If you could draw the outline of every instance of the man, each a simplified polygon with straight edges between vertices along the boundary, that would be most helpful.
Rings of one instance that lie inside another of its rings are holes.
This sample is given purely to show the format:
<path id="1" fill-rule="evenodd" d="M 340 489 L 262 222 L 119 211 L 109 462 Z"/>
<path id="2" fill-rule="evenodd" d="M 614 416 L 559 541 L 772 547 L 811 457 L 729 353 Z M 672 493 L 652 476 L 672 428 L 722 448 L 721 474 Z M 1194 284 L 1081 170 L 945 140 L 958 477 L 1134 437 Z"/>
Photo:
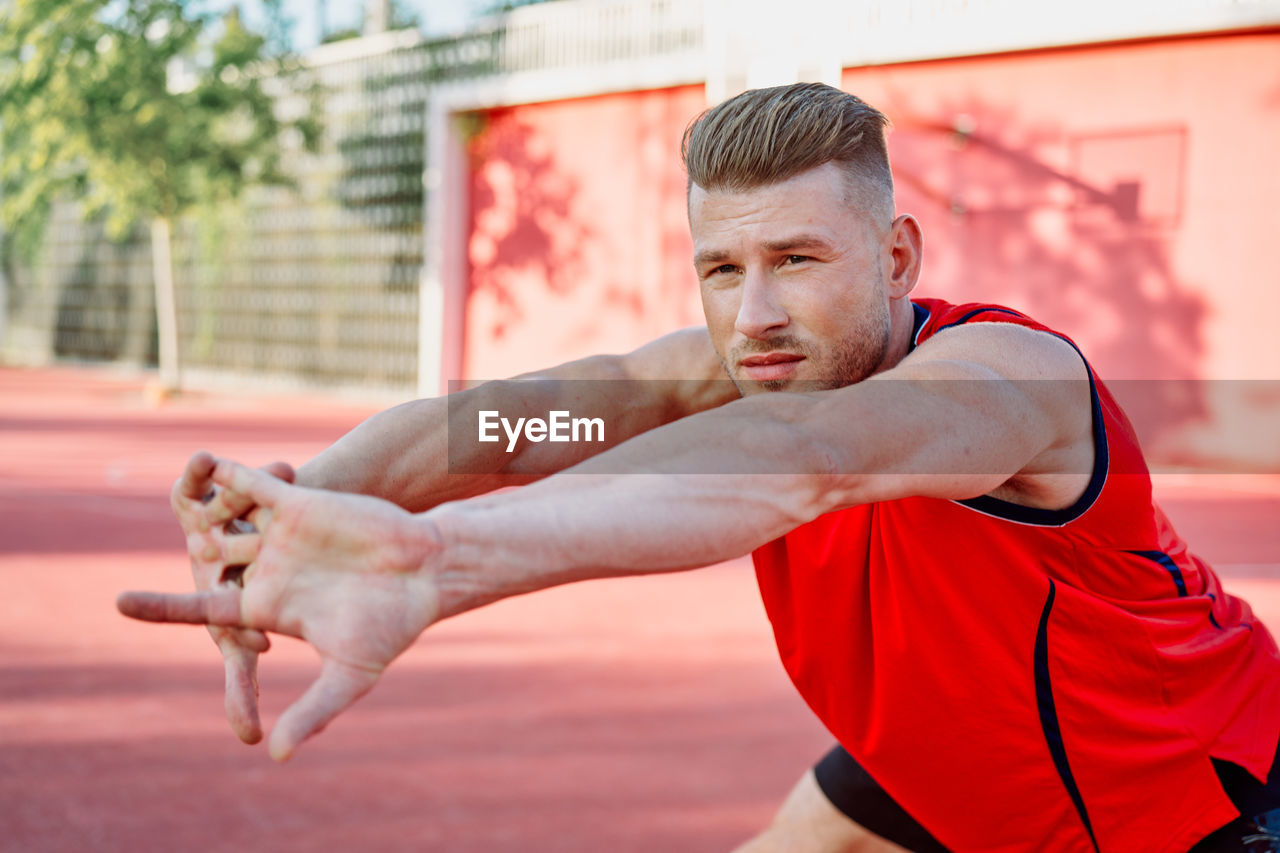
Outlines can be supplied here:
<path id="1" fill-rule="evenodd" d="M 923 238 L 913 217 L 895 214 L 881 113 L 830 86 L 799 85 L 746 93 L 707 112 L 685 134 L 690 221 L 707 328 L 674 333 L 625 356 L 602 356 L 551 369 L 535 380 L 492 384 L 440 401 L 417 402 L 374 417 L 299 471 L 292 487 L 285 467 L 262 473 L 197 454 L 173 493 L 203 592 L 177 596 L 127 592 L 119 607 L 133 617 L 210 624 L 227 660 L 229 717 L 243 739 L 258 740 L 253 667 L 268 630 L 307 638 L 324 658 L 321 676 L 272 730 L 269 750 L 280 760 L 371 687 L 383 669 L 431 623 L 503 597 L 585 578 L 692 569 L 751 552 L 787 673 L 841 744 L 795 787 L 771 827 L 742 850 L 817 851 L 871 849 L 1134 850 L 1244 849 L 1266 834 L 1250 819 L 1280 805 L 1280 773 L 1269 777 L 1280 736 L 1280 654 L 1268 632 L 1178 537 L 1151 499 L 1149 478 L 1130 425 L 1070 340 L 1009 309 L 909 298 L 919 274 Z M 586 404 L 607 423 L 610 446 L 526 441 L 510 455 L 501 443 L 462 442 L 483 411 L 571 411 Z M 573 470 L 512 492 L 473 496 L 571 466 Z M 227 536 L 224 527 L 243 515 L 261 532 Z"/>

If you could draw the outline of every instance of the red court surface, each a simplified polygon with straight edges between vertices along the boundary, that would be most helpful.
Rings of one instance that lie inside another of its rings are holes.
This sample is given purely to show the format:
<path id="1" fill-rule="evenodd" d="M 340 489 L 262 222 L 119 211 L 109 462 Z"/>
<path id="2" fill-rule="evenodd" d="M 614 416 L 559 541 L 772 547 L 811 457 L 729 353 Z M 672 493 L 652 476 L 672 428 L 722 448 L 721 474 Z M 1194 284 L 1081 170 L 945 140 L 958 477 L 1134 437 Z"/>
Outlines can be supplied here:
<path id="1" fill-rule="evenodd" d="M 19 851 L 188 850 L 725 851 L 764 823 L 791 783 L 830 741 L 792 691 L 778 663 L 749 568 L 743 561 L 683 575 L 591 582 L 500 603 L 435 627 L 392 667 L 376 689 L 283 767 L 235 739 L 221 717 L 221 662 L 204 629 L 131 623 L 115 613 L 113 599 L 121 588 L 186 589 L 189 583 L 181 537 L 167 507 L 167 489 L 192 451 L 203 448 L 253 464 L 305 460 L 373 410 L 311 398 L 194 395 L 149 408 L 138 381 L 90 370 L 0 370 L 0 806 L 0 849 Z M 1159 482 L 1166 509 L 1193 544 L 1274 628 L 1280 622 L 1280 479 L 1182 474 Z M 313 676 L 316 659 L 298 642 L 279 638 L 261 666 L 264 716 L 268 725 Z"/>

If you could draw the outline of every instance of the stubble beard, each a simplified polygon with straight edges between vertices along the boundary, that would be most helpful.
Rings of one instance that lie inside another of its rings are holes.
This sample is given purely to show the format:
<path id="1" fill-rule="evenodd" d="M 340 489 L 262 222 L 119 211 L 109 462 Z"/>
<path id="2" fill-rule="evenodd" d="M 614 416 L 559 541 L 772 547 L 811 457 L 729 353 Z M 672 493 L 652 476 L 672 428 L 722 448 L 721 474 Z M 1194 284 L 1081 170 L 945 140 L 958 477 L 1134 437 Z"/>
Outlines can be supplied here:
<path id="1" fill-rule="evenodd" d="M 763 340 L 746 339 L 732 350 L 728 364 L 722 356 L 721 361 L 739 393 L 744 397 L 756 391 L 823 391 L 852 385 L 868 377 L 882 365 L 888 352 L 891 333 L 890 313 L 887 308 L 873 316 L 863 317 L 849 335 L 824 348 L 785 334 Z M 786 379 L 755 381 L 736 376 L 730 366 L 738 364 L 745 356 L 780 350 L 804 356 L 807 362 L 821 370 L 822 376 L 804 380 Z"/>

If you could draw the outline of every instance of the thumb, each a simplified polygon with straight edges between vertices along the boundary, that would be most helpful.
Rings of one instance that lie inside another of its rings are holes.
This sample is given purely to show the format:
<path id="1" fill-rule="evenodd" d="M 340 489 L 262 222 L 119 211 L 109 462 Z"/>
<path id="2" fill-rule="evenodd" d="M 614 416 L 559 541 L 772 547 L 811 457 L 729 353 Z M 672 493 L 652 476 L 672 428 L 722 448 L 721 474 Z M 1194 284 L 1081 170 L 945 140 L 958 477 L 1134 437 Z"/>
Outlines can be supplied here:
<path id="1" fill-rule="evenodd" d="M 364 669 L 326 657 L 319 676 L 302 696 L 283 713 L 272 730 L 268 743 L 269 753 L 278 763 L 287 761 L 302 742 L 320 731 L 339 714 L 370 690 L 378 679 L 380 672 Z"/>

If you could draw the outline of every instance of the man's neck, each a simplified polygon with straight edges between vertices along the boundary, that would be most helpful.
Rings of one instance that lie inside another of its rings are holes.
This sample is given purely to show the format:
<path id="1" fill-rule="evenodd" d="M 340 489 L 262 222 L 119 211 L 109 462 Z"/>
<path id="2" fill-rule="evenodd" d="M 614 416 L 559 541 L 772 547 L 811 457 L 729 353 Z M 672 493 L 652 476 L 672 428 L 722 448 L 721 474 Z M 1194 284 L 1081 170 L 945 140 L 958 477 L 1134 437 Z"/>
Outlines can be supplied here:
<path id="1" fill-rule="evenodd" d="M 877 372 L 881 372 L 892 368 L 902 361 L 910 351 L 915 319 L 914 309 L 909 297 L 890 302 L 890 323 L 891 327 L 889 344 L 884 358 Z"/>

